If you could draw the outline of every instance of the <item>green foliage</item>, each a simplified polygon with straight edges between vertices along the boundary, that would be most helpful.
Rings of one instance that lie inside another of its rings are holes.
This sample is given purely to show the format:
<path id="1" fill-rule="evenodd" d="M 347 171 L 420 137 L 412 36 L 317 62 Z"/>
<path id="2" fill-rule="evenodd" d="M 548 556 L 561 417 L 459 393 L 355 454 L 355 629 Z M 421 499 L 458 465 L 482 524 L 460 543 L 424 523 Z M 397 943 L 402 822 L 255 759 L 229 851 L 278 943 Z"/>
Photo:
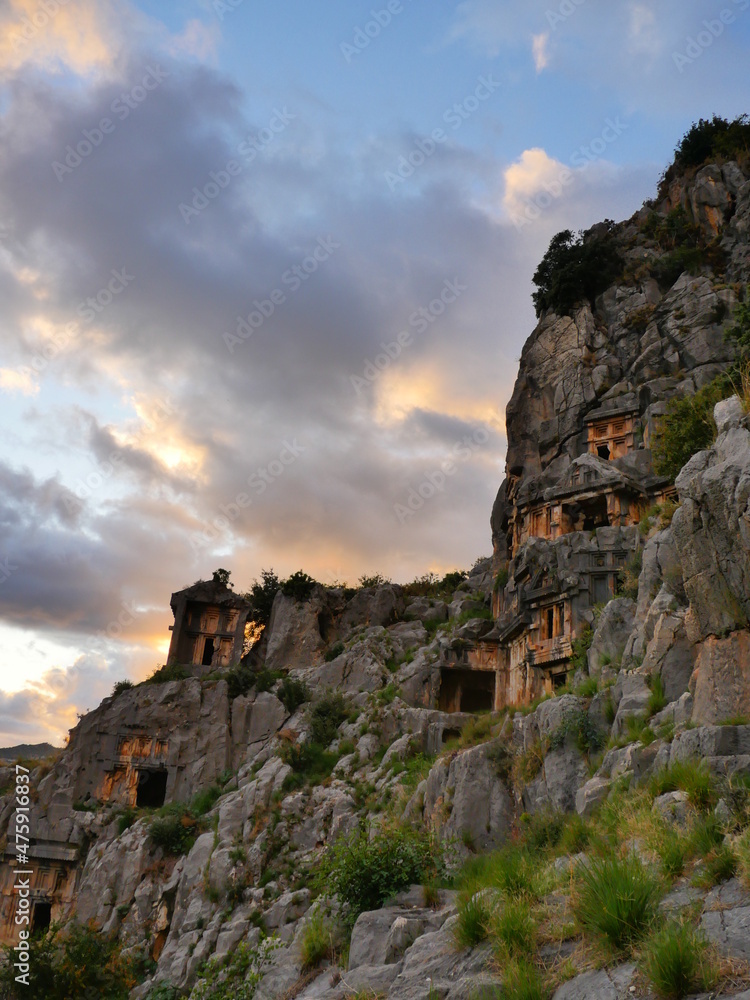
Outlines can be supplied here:
<path id="1" fill-rule="evenodd" d="M 336 692 L 327 694 L 314 704 L 310 712 L 311 740 L 326 748 L 336 737 L 339 726 L 346 720 L 348 712 L 342 693 Z"/>
<path id="2" fill-rule="evenodd" d="M 587 677 L 575 688 L 574 693 L 577 697 L 584 698 L 593 698 L 598 692 L 598 678 L 591 676 Z M 605 665 L 603 662 L 599 665 Z M 605 659 L 602 656 L 602 661 Z"/>
<path id="3" fill-rule="evenodd" d="M 617 596 L 626 597 L 636 601 L 638 597 L 639 578 L 642 567 L 642 560 L 643 556 L 642 549 L 638 546 L 632 553 L 622 570 L 618 573 L 617 582 Z"/>
<path id="4" fill-rule="evenodd" d="M 137 810 L 132 807 L 128 807 L 117 817 L 117 828 L 118 836 L 122 835 L 134 823 L 137 816 Z"/>
<path id="5" fill-rule="evenodd" d="M 371 575 L 362 575 L 359 579 L 358 584 L 361 589 L 370 589 L 389 584 L 392 582 L 380 573 L 376 573 Z"/>
<path id="6" fill-rule="evenodd" d="M 379 703 L 383 705 L 392 704 L 395 699 L 398 695 L 400 688 L 393 682 L 389 682 L 386 686 L 377 692 L 376 696 Z"/>
<path id="7" fill-rule="evenodd" d="M 318 743 L 310 740 L 300 743 L 287 743 L 282 747 L 281 756 L 282 760 L 291 767 L 294 774 L 287 776 L 282 787 L 284 791 L 299 787 L 307 781 L 311 784 L 318 784 L 327 779 L 338 761 L 340 755 L 328 751 Z"/>
<path id="8" fill-rule="evenodd" d="M 241 663 L 227 672 L 225 676 L 228 686 L 228 695 L 231 700 L 248 693 L 255 683 L 256 677 L 256 673 L 248 663 Z"/>
<path id="9" fill-rule="evenodd" d="M 334 953 L 333 932 L 330 922 L 325 919 L 320 911 L 316 910 L 307 922 L 304 927 L 300 942 L 300 948 L 303 970 L 308 970 L 316 968 L 326 959 L 331 959 Z"/>
<path id="10" fill-rule="evenodd" d="M 161 982 L 150 989 L 146 996 L 146 1000 L 180 1000 L 180 994 L 177 988 L 168 982 Z"/>
<path id="11" fill-rule="evenodd" d="M 588 846 L 591 840 L 591 831 L 585 819 L 576 813 L 572 813 L 566 817 L 566 822 L 561 835 L 560 847 L 566 854 L 573 855 L 583 852 Z"/>
<path id="12" fill-rule="evenodd" d="M 533 851 L 540 851 L 548 847 L 556 847 L 560 842 L 565 825 L 565 817 L 563 813 L 558 811 L 543 811 L 530 815 L 524 813 L 524 825 L 525 841 L 528 848 Z"/>
<path id="13" fill-rule="evenodd" d="M 461 894 L 458 905 L 458 920 L 453 929 L 455 941 L 459 948 L 472 948 L 479 944 L 487 938 L 492 916 L 492 908 L 490 900 L 486 892 L 470 892 Z"/>
<path id="14" fill-rule="evenodd" d="M 535 896 L 537 889 L 538 865 L 533 855 L 523 845 L 511 844 L 492 854 L 481 855 L 471 859 L 465 864 L 461 878 L 462 883 L 469 886 L 483 885 L 497 889 L 506 895 L 515 899 Z"/>
<path id="15" fill-rule="evenodd" d="M 317 582 L 310 576 L 301 570 L 298 570 L 280 584 L 283 595 L 291 597 L 297 601 L 303 601 L 308 600 Z"/>
<path id="16" fill-rule="evenodd" d="M 164 807 L 149 825 L 149 837 L 153 845 L 169 854 L 179 856 L 187 853 L 194 843 L 197 833 L 197 824 L 185 808 L 176 805 Z"/>
<path id="17" fill-rule="evenodd" d="M 298 707 L 310 700 L 310 692 L 307 686 L 303 681 L 287 676 L 282 682 L 278 690 L 277 695 L 279 699 L 284 705 L 289 714 L 293 714 Z"/>
<path id="18" fill-rule="evenodd" d="M 579 233 L 575 235 L 567 229 L 553 237 L 547 250 L 532 279 L 538 290 L 532 295 L 537 315 L 550 308 L 560 315 L 568 314 L 583 300 L 593 301 L 602 292 L 620 275 L 623 269 L 623 261 L 614 243 L 614 224 L 610 219 L 597 229 L 604 232 L 600 235 Z"/>
<path id="19" fill-rule="evenodd" d="M 124 958 L 117 942 L 92 928 L 70 923 L 63 929 L 53 926 L 47 935 L 32 938 L 29 947 L 29 986 L 15 982 L 16 971 L 11 963 L 16 960 L 11 949 L 6 950 L 8 960 L 0 969 L 0 995 L 13 1000 L 87 1000 L 94 997 L 98 1000 L 126 1000 L 131 989 L 137 984 L 139 970 L 133 960 Z"/>
<path id="20" fill-rule="evenodd" d="M 465 571 L 455 570 L 449 572 L 441 579 L 436 573 L 430 572 L 425 574 L 404 585 L 403 590 L 405 596 L 410 597 L 420 596 L 436 598 L 443 596 L 451 595 L 469 575 Z"/>
<path id="21" fill-rule="evenodd" d="M 692 827 L 689 838 L 689 843 L 691 852 L 701 857 L 709 855 L 713 850 L 723 842 L 724 835 L 721 825 L 715 815 L 709 814 L 700 818 Z"/>
<path id="22" fill-rule="evenodd" d="M 568 714 L 560 725 L 549 737 L 549 750 L 560 749 L 569 742 L 573 742 L 582 754 L 588 754 L 602 749 L 605 743 L 605 736 L 593 723 L 585 708 Z"/>
<path id="23" fill-rule="evenodd" d="M 279 946 L 275 938 L 264 938 L 254 950 L 246 942 L 242 942 L 224 959 L 212 959 L 206 964 L 196 985 L 190 994 L 190 1000 L 252 1000 L 262 976 L 270 952 Z"/>
<path id="24" fill-rule="evenodd" d="M 252 604 L 252 619 L 263 626 L 268 624 L 274 599 L 281 585 L 279 579 L 272 569 L 261 571 L 261 581 L 254 580 L 250 590 L 243 596 Z"/>
<path id="25" fill-rule="evenodd" d="M 739 303 L 736 307 L 733 317 L 733 322 L 726 332 L 727 338 L 731 338 L 737 343 L 742 357 L 747 357 L 750 352 L 750 297 L 743 302 Z"/>
<path id="26" fill-rule="evenodd" d="M 147 679 L 146 683 L 153 684 L 158 684 L 184 680 L 189 676 L 186 668 L 178 664 L 158 666 L 153 674 Z"/>
<path id="27" fill-rule="evenodd" d="M 546 988 L 540 973 L 534 965 L 526 961 L 513 961 L 504 969 L 502 1000 L 547 1000 L 549 992 Z"/>
<path id="28" fill-rule="evenodd" d="M 338 641 L 328 647 L 324 655 L 325 662 L 330 662 L 335 659 L 344 652 L 345 646 L 342 641 Z"/>
<path id="29" fill-rule="evenodd" d="M 687 924 L 670 922 L 654 935 L 646 945 L 641 963 L 642 969 L 658 996 L 664 1000 L 680 1000 L 690 994 L 711 990 L 717 977 L 712 965 L 708 946 L 704 937 Z"/>
<path id="30" fill-rule="evenodd" d="M 654 845 L 661 862 L 663 873 L 669 878 L 676 878 L 683 874 L 689 854 L 690 846 L 687 840 L 672 828 L 664 828 Z"/>
<path id="31" fill-rule="evenodd" d="M 681 275 L 686 271 L 693 275 L 697 275 L 704 263 L 709 263 L 708 254 L 704 247 L 683 246 L 657 259 L 651 267 L 651 272 L 661 286 L 667 288 L 671 288 Z"/>
<path id="32" fill-rule="evenodd" d="M 190 812 L 193 817 L 199 818 L 208 813 L 222 794 L 222 789 L 217 783 L 212 785 L 196 793 L 190 804 Z"/>
<path id="33" fill-rule="evenodd" d="M 685 791 L 691 804 L 699 810 L 706 811 L 716 803 L 716 796 L 714 781 L 708 769 L 702 761 L 691 759 L 692 760 L 676 761 L 653 775 L 650 781 L 649 790 L 653 797 L 677 790 Z"/>
<path id="34" fill-rule="evenodd" d="M 647 712 L 649 717 L 651 717 L 664 709 L 667 704 L 667 699 L 664 690 L 661 675 L 651 675 L 648 680 L 650 691 L 649 699 L 647 703 Z"/>
<path id="35" fill-rule="evenodd" d="M 232 587 L 230 580 L 231 572 L 223 568 L 220 568 L 212 572 L 212 582 L 219 585 L 230 588 Z"/>
<path id="36" fill-rule="evenodd" d="M 593 641 L 594 632 L 590 624 L 586 623 L 577 637 L 572 640 L 571 667 L 575 670 L 587 671 L 588 667 L 588 660 L 587 653 Z"/>
<path id="37" fill-rule="evenodd" d="M 719 376 L 690 396 L 670 400 L 655 437 L 653 448 L 654 469 L 657 474 L 674 480 L 681 469 L 694 454 L 709 447 L 715 439 L 716 427 L 713 418 L 714 405 L 734 392 L 731 382 L 726 376 Z"/>
<path id="38" fill-rule="evenodd" d="M 503 590 L 507 584 L 509 579 L 509 571 L 507 566 L 500 569 L 495 576 L 493 587 L 493 592 L 496 594 Z"/>
<path id="39" fill-rule="evenodd" d="M 255 685 L 257 693 L 267 692 L 272 690 L 276 683 L 284 674 L 280 671 L 270 670 L 264 667 L 255 674 Z"/>
<path id="40" fill-rule="evenodd" d="M 522 900 L 516 900 L 511 903 L 507 903 L 498 910 L 492 921 L 491 931 L 498 959 L 504 962 L 510 959 L 530 958 L 534 955 L 536 946 L 536 926 L 528 903 Z"/>
<path id="41" fill-rule="evenodd" d="M 423 884 L 438 877 L 445 870 L 441 844 L 426 831 L 393 825 L 381 829 L 370 838 L 364 830 L 352 837 L 339 839 L 326 850 L 318 875 L 318 884 L 321 890 L 336 893 L 346 909 L 348 922 L 352 923 L 361 912 L 377 909 L 399 891 L 413 884 Z"/>
<path id="42" fill-rule="evenodd" d="M 738 857 L 729 845 L 723 843 L 718 845 L 708 853 L 704 860 L 704 866 L 695 879 L 696 884 L 704 888 L 710 888 L 728 880 L 736 874 L 738 867 Z"/>
<path id="43" fill-rule="evenodd" d="M 589 867 L 580 867 L 578 874 L 579 883 L 574 904 L 575 915 L 584 930 L 598 937 L 616 952 L 626 951 L 641 940 L 656 919 L 660 890 L 657 878 L 635 857 L 631 856 L 623 860 L 613 857 L 593 861 Z"/>
<path id="44" fill-rule="evenodd" d="M 747 154 L 750 149 L 750 116 L 741 115 L 730 121 L 714 114 L 711 119 L 701 119 L 690 128 L 680 141 L 675 150 L 675 162 L 678 167 L 699 167 L 708 161 L 720 157 L 724 159 L 733 159 L 739 154 Z"/>
<path id="45" fill-rule="evenodd" d="M 738 873 L 739 877 L 746 889 L 750 889 L 750 828 L 748 828 L 738 840 L 735 847 L 738 860 Z"/>
<path id="46" fill-rule="evenodd" d="M 112 694 L 113 698 L 118 696 L 125 691 L 133 688 L 134 686 L 132 681 L 126 679 L 116 682 L 113 688 Z"/>

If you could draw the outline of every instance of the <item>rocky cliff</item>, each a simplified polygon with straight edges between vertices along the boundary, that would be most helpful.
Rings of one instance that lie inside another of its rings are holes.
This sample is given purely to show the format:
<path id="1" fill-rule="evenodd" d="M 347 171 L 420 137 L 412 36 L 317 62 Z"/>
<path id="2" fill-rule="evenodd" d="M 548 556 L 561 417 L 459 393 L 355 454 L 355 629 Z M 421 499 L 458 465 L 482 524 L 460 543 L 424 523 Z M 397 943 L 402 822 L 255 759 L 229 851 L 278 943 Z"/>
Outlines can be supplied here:
<path id="1" fill-rule="evenodd" d="M 311 585 L 302 592 L 277 593 L 263 639 L 251 658 L 231 669 L 186 676 L 163 669 L 145 684 L 120 690 L 78 724 L 60 757 L 32 772 L 35 900 L 63 929 L 48 946 L 62 954 L 74 923 L 118 955 L 119 985 L 103 977 L 97 995 L 148 1000 L 217 997 L 426 1000 L 481 997 L 644 998 L 720 990 L 723 996 L 750 998 L 750 422 L 743 399 L 732 394 L 713 410 L 714 441 L 687 461 L 674 482 L 654 469 L 652 450 L 671 399 L 692 395 L 735 362 L 739 348 L 724 334 L 747 287 L 750 172 L 736 161 L 670 171 L 658 200 L 621 225 L 595 229 L 585 238 L 607 240 L 622 269 L 608 286 L 560 313 L 547 309 L 525 347 L 508 414 L 508 470 L 492 515 L 494 554 L 463 575 L 348 590 Z M 49 959 L 57 975 L 16 996 L 93 996 Z M 7 850 L 0 919 L 9 938 L 15 904 Z M 660 972 L 667 949 L 677 952 L 678 985 Z M 14 839 L 10 793 L 0 815 L 9 845 Z"/>

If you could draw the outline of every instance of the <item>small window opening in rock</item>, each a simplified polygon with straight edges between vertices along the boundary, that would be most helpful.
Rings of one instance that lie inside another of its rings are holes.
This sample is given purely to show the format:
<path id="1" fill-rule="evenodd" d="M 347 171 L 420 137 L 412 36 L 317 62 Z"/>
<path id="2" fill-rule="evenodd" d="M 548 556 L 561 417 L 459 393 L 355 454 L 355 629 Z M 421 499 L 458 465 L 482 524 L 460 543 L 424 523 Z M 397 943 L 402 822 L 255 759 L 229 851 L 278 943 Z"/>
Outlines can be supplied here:
<path id="1" fill-rule="evenodd" d="M 567 672 L 562 672 L 552 676 L 552 684 L 554 690 L 558 690 L 565 686 L 567 678 Z"/>
<path id="2" fill-rule="evenodd" d="M 211 665 L 214 654 L 214 642 L 213 638 L 206 638 L 204 648 L 202 659 L 202 665 Z"/>
<path id="3" fill-rule="evenodd" d="M 483 671 L 460 668 L 443 668 L 441 672 L 441 685 L 439 695 L 439 707 L 442 712 L 467 712 L 490 711 L 494 708 L 495 676 L 494 671 Z"/>
<path id="4" fill-rule="evenodd" d="M 51 920 L 51 903 L 45 902 L 35 902 L 32 916 L 31 933 L 34 935 L 42 934 L 46 932 L 50 926 Z"/>
<path id="5" fill-rule="evenodd" d="M 610 450 L 608 445 L 601 445 L 597 447 L 597 452 L 599 457 L 606 461 L 610 460 Z"/>
<path id="6" fill-rule="evenodd" d="M 136 799 L 136 806 L 140 808 L 159 808 L 165 804 L 168 774 L 166 770 L 144 770 L 139 771 Z"/>
<path id="7" fill-rule="evenodd" d="M 584 516 L 583 531 L 591 531 L 598 527 L 609 526 L 609 520 L 606 497 L 597 497 L 589 501 L 581 503 L 581 508 Z"/>

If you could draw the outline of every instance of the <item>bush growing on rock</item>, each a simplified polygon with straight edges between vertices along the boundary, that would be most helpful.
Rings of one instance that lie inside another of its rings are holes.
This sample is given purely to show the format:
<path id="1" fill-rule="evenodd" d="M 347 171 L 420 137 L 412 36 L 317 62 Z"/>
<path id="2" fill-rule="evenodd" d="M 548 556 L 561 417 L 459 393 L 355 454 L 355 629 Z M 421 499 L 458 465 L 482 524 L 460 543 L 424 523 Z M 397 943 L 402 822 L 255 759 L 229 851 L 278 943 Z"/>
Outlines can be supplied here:
<path id="1" fill-rule="evenodd" d="M 681 469 L 693 455 L 711 446 L 716 436 L 716 426 L 713 419 L 713 410 L 716 403 L 733 394 L 734 390 L 730 379 L 726 376 L 719 376 L 692 395 L 671 400 L 654 441 L 653 450 L 654 469 L 657 474 L 674 480 Z"/>
<path id="2" fill-rule="evenodd" d="M 30 980 L 28 986 L 15 981 L 14 959 L 12 950 L 6 952 L 8 960 L 0 970 L 0 995 L 15 1000 L 87 1000 L 95 996 L 99 1000 L 126 1000 L 131 989 L 137 984 L 140 970 L 134 959 L 123 957 L 118 942 L 92 928 L 71 922 L 64 930 L 53 926 L 45 937 L 32 937 L 29 947 Z"/>
<path id="3" fill-rule="evenodd" d="M 279 688 L 278 693 L 279 700 L 283 703 L 288 713 L 292 714 L 303 704 L 309 700 L 310 694 L 308 687 L 303 681 L 290 677 L 286 677 L 282 682 Z"/>
<path id="4" fill-rule="evenodd" d="M 553 237 L 547 250 L 532 279 L 537 288 L 532 296 L 538 317 L 545 310 L 552 310 L 559 315 L 569 314 L 575 306 L 585 300 L 592 301 L 601 293 L 623 272 L 623 260 L 613 240 L 614 222 L 607 220 L 594 232 L 573 234 L 570 230 L 561 231 Z"/>
<path id="5" fill-rule="evenodd" d="M 347 921 L 352 924 L 360 913 L 380 908 L 393 895 L 413 884 L 423 884 L 440 876 L 444 871 L 445 865 L 442 846 L 430 833 L 396 825 L 378 831 L 371 839 L 365 830 L 346 840 L 342 838 L 329 847 L 323 859 L 318 877 L 318 888 L 322 891 L 336 894 L 346 910 Z"/>
<path id="6" fill-rule="evenodd" d="M 178 856 L 187 853 L 194 843 L 197 832 L 197 825 L 184 807 L 176 806 L 163 807 L 161 814 L 154 819 L 149 826 L 149 837 L 154 846 L 160 848 L 169 854 Z"/>
<path id="7" fill-rule="evenodd" d="M 317 968 L 324 960 L 333 958 L 334 950 L 334 940 L 333 929 L 330 923 L 318 910 L 310 918 L 305 925 L 300 942 L 300 949 L 303 971 Z"/>
<path id="8" fill-rule="evenodd" d="M 305 601 L 309 598 L 316 584 L 315 580 L 302 570 L 298 570 L 280 584 L 281 590 L 284 595 L 292 598 L 298 601 Z"/>
<path id="9" fill-rule="evenodd" d="M 147 680 L 146 683 L 153 684 L 158 684 L 184 680 L 188 677 L 188 673 L 185 667 L 177 664 L 171 664 L 158 667 Z"/>

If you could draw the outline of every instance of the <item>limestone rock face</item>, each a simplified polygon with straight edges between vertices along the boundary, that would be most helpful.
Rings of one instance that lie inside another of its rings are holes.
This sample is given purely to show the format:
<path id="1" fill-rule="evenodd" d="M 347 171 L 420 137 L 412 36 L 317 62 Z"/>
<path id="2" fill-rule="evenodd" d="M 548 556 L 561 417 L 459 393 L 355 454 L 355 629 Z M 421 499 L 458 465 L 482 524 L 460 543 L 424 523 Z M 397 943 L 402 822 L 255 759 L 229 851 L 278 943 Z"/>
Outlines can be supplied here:
<path id="1" fill-rule="evenodd" d="M 304 668 L 319 662 L 326 644 L 321 634 L 320 620 L 325 611 L 325 603 L 318 599 L 298 600 L 278 592 L 274 601 L 267 632 L 266 665 L 272 670 Z"/>
<path id="2" fill-rule="evenodd" d="M 681 505 L 674 515 L 672 529 L 679 552 L 685 589 L 690 602 L 690 614 L 687 624 L 693 641 L 712 635 L 720 636 L 739 628 L 747 628 L 750 621 L 750 432 L 747 428 L 747 421 L 739 406 L 731 403 L 718 406 L 716 414 L 723 429 L 714 445 L 706 451 L 696 454 L 681 471 L 676 482 Z"/>
<path id="3" fill-rule="evenodd" d="M 461 752 L 449 762 L 441 760 L 432 769 L 422 789 L 417 794 L 423 797 L 422 813 L 425 821 L 447 838 L 455 837 L 459 844 L 467 841 L 483 851 L 492 849 L 502 843 L 508 834 L 513 816 L 513 803 L 504 781 L 496 755 L 505 752 L 500 741 L 493 741 Z"/>
<path id="4" fill-rule="evenodd" d="M 589 673 L 595 676 L 604 667 L 612 664 L 619 665 L 628 639 L 633 627 L 636 605 L 630 598 L 619 598 L 609 602 L 600 616 L 588 653 L 588 661 Z"/>

